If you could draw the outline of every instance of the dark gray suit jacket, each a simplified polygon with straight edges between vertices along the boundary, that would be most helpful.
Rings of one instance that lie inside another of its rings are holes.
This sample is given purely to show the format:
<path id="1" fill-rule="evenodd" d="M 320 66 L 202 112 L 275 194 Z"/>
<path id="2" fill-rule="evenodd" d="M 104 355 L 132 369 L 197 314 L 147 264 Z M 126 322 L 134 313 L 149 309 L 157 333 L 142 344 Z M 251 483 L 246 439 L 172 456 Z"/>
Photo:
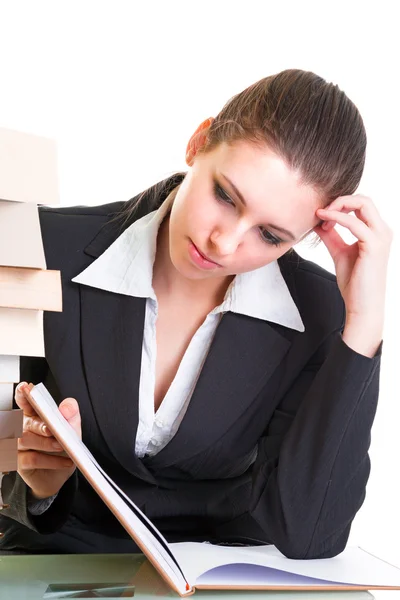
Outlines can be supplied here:
<path id="1" fill-rule="evenodd" d="M 106 471 L 170 540 L 199 540 L 274 543 L 283 554 L 295 558 L 331 557 L 344 550 L 353 518 L 363 503 L 370 467 L 368 453 L 370 433 L 377 405 L 381 346 L 374 358 L 367 358 L 350 349 L 340 338 L 346 312 L 334 275 L 291 252 L 279 259 L 279 266 L 306 327 L 303 333 L 272 323 L 228 312 L 221 320 L 188 409 L 177 434 L 157 456 L 140 459 L 135 456 L 135 433 L 138 422 L 138 396 L 145 300 L 71 283 L 72 279 L 101 254 L 133 220 L 158 207 L 173 187 L 181 181 L 185 173 L 178 173 L 146 190 L 136 213 L 128 220 L 117 217 L 127 203 L 121 202 L 95 207 L 41 208 L 40 217 L 48 268 L 62 270 L 64 308 L 62 313 L 44 313 L 46 359 L 23 358 L 21 379 L 37 383 L 43 380 L 58 402 L 70 395 L 78 400 L 83 421 L 83 440 Z M 5 477 L 3 484 L 4 499 L 11 506 L 0 515 L 0 552 L 132 552 L 137 548 L 83 477 L 77 471 L 65 484 L 51 508 L 40 516 L 31 516 L 27 510 L 27 488 L 16 472 Z"/>

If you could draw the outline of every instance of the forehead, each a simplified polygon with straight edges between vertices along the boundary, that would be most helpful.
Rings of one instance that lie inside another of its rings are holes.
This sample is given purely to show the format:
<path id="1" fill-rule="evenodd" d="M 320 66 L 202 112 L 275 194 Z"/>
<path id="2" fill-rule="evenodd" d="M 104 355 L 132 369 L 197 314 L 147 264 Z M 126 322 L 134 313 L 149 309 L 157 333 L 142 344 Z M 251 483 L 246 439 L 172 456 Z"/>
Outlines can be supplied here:
<path id="1" fill-rule="evenodd" d="M 223 143 L 212 153 L 212 166 L 217 176 L 225 175 L 236 185 L 250 208 L 257 210 L 262 210 L 262 206 L 279 209 L 283 214 L 292 215 L 305 214 L 308 220 L 322 204 L 321 195 L 310 185 L 301 184 L 301 173 L 292 169 L 275 153 L 267 146 L 257 146 L 248 142 L 240 141 L 230 145 Z"/>

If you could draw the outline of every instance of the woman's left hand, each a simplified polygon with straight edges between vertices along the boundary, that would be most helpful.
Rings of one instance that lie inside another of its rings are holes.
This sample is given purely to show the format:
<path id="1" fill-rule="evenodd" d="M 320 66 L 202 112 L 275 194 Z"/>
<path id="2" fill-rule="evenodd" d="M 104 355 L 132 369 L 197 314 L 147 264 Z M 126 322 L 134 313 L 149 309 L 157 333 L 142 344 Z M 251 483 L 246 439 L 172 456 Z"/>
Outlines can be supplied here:
<path id="1" fill-rule="evenodd" d="M 315 214 L 325 222 L 314 229 L 326 246 L 334 262 L 338 285 L 346 306 L 346 325 L 343 334 L 345 340 L 347 330 L 348 337 L 354 340 L 353 346 L 359 346 L 356 339 L 360 341 L 361 347 L 355 349 L 362 352 L 362 348 L 367 355 L 371 355 L 371 348 L 379 344 L 382 337 L 384 314 L 387 270 L 390 248 L 393 236 L 391 229 L 383 220 L 371 199 L 359 194 L 338 197 L 325 209 L 318 209 Z M 347 228 L 357 240 L 352 244 L 347 244 L 333 227 L 337 224 Z M 354 215 L 348 214 L 354 211 Z"/>

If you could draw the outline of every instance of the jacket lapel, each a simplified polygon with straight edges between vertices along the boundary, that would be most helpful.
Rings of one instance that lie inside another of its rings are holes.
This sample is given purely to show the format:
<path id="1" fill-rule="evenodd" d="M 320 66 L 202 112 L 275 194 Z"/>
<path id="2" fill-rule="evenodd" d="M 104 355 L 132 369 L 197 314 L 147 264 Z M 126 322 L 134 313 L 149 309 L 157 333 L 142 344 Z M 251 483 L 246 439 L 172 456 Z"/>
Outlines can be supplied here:
<path id="1" fill-rule="evenodd" d="M 290 341 L 268 322 L 229 312 L 224 315 L 217 330 L 185 415 L 176 434 L 164 449 L 153 457 L 144 460 L 145 464 L 155 468 L 165 467 L 195 455 L 215 443 L 248 408 L 261 388 L 272 375 L 286 354 L 291 345 Z"/>
<path id="2" fill-rule="evenodd" d="M 138 399 L 145 306 L 145 299 L 121 295 L 81 285 L 81 303 L 82 325 L 81 330 L 83 359 L 88 387 L 93 409 L 102 434 L 111 452 L 119 463 L 129 472 L 152 484 L 156 482 L 140 460 L 135 457 L 135 441 L 138 423 Z"/>
<path id="3" fill-rule="evenodd" d="M 138 424 L 139 388 L 143 333 L 146 303 L 145 299 L 105 291 L 100 289 L 78 284 L 80 288 L 81 300 L 81 322 L 82 352 L 86 378 L 93 409 L 103 436 L 110 450 L 118 462 L 129 472 L 145 481 L 155 484 L 155 479 L 140 459 L 135 456 L 135 442 Z M 173 188 L 182 181 L 186 173 L 182 172 L 158 183 L 126 203 L 116 204 L 116 212 L 109 215 L 108 219 L 84 250 L 85 254 L 96 260 L 131 223 L 158 207 L 165 199 Z M 128 218 L 124 218 L 124 212 L 127 204 L 138 205 Z"/>

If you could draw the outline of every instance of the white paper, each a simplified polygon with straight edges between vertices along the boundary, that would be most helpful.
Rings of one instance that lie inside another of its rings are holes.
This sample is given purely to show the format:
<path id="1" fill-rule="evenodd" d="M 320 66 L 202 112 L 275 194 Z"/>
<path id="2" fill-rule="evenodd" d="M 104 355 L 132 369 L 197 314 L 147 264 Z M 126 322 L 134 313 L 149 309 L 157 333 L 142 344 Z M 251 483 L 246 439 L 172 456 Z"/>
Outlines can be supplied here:
<path id="1" fill-rule="evenodd" d="M 282 572 L 280 579 L 285 586 L 286 572 L 308 577 L 346 585 L 359 585 L 368 587 L 377 586 L 400 586 L 400 569 L 372 556 L 360 548 L 356 547 L 349 547 L 336 557 L 328 559 L 294 560 L 285 557 L 276 547 L 271 545 L 252 547 L 234 547 L 220 546 L 204 543 L 189 542 L 185 543 L 170 544 L 189 581 L 193 585 L 200 583 L 206 585 L 210 579 L 210 584 L 217 585 L 217 572 L 210 573 L 210 578 L 206 575 L 207 571 L 225 565 L 232 565 L 236 564 L 251 565 L 246 574 L 246 570 L 242 568 L 241 577 L 242 585 L 251 584 L 254 573 L 253 564 L 272 568 Z M 221 567 L 219 573 L 222 586 L 226 579 Z M 264 585 L 269 585 L 268 572 L 266 568 Z M 279 585 L 279 579 L 275 576 L 273 585 Z M 261 581 L 260 571 L 257 569 L 257 580 Z M 306 581 L 298 585 L 307 585 Z M 228 566 L 228 570 L 233 567 Z"/>

